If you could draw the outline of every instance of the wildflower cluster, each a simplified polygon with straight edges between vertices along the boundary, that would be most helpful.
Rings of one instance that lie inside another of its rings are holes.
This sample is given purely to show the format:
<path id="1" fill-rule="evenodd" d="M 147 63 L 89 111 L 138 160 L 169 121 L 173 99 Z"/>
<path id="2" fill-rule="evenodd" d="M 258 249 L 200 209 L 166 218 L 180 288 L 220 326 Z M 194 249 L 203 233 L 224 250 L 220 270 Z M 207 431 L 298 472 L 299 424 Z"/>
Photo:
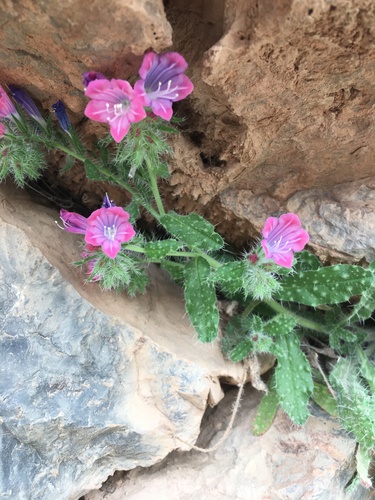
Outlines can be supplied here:
<path id="1" fill-rule="evenodd" d="M 61 99 L 51 106 L 60 127 L 55 129 L 52 118 L 45 119 L 25 90 L 12 85 L 8 87 L 16 105 L 0 86 L 0 180 L 11 174 L 20 186 L 37 177 L 46 166 L 45 153 L 49 150 L 59 150 L 67 155 L 66 169 L 71 168 L 75 161 L 80 162 L 91 181 L 105 181 L 125 189 L 131 197 L 128 207 L 118 207 L 106 193 L 102 205 L 87 217 L 61 208 L 62 230 L 83 236 L 82 260 L 78 264 L 87 266 L 88 282 L 95 282 L 105 289 L 126 289 L 130 295 L 144 291 L 148 283 L 147 267 L 151 263 L 160 265 L 183 287 L 187 313 L 201 342 L 211 342 L 218 337 L 220 317 L 218 295 L 235 302 L 237 312 L 225 325 L 222 341 L 223 352 L 234 362 L 240 362 L 257 353 L 272 353 L 278 362 L 268 388 L 265 403 L 261 404 L 254 428 L 255 433 L 263 433 L 280 405 L 298 426 L 306 422 L 310 398 L 325 408 L 334 408 L 346 428 L 355 434 L 361 446 L 359 477 L 368 485 L 367 471 L 375 446 L 367 434 L 375 435 L 375 369 L 369 357 L 375 350 L 375 335 L 359 325 L 371 317 L 375 308 L 375 261 L 366 267 L 343 264 L 324 267 L 318 259 L 304 249 L 310 238 L 296 214 L 288 213 L 266 219 L 262 233 L 263 239 L 251 250 L 239 256 L 231 251 L 213 225 L 197 214 L 181 215 L 165 209 L 157 182 L 169 176 L 167 157 L 172 153 L 167 141 L 168 134 L 177 132 L 171 124 L 174 103 L 188 96 L 193 91 L 193 84 L 185 74 L 187 63 L 179 53 L 170 52 L 160 55 L 150 51 L 145 55 L 134 88 L 126 80 L 106 78 L 101 72 L 89 71 L 83 74 L 84 93 L 89 100 L 83 113 L 88 119 L 109 124 L 109 134 L 90 149 L 84 146 L 69 118 Z M 163 230 L 163 239 L 159 240 L 143 234 L 137 228 L 137 220 L 144 212 L 152 216 Z M 316 359 L 320 354 L 325 365 L 330 352 L 334 352 L 331 364 L 340 356 L 345 360 L 338 362 L 329 379 Z M 350 394 L 356 397 L 356 419 L 350 415 Z M 365 417 L 359 421 L 361 399 L 366 405 Z M 342 304 L 352 308 L 348 315 Z M 331 384 L 339 394 L 336 399 Z"/>
<path id="2" fill-rule="evenodd" d="M 89 72 L 84 74 L 85 95 L 91 99 L 85 110 L 85 115 L 95 121 L 108 123 L 110 127 L 110 132 L 114 140 L 119 144 L 129 131 L 131 123 L 136 123 L 146 118 L 147 114 L 145 108 L 150 107 L 155 115 L 169 121 L 173 115 L 172 103 L 183 99 L 193 91 L 193 84 L 184 72 L 187 68 L 187 63 L 181 55 L 175 52 L 159 55 L 150 51 L 144 58 L 139 74 L 142 78 L 135 83 L 134 90 L 127 81 L 115 79 L 108 80 L 100 73 Z"/>

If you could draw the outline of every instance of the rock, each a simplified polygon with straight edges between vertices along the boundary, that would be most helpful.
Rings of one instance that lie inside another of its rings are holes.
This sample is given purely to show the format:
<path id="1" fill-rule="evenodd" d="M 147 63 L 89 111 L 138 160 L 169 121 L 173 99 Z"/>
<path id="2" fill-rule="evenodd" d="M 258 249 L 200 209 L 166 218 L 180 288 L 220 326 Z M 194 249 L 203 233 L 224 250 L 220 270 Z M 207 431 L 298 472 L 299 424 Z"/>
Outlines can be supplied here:
<path id="1" fill-rule="evenodd" d="M 183 213 L 194 211 L 206 216 L 231 243 L 239 247 L 250 244 L 268 216 L 277 215 L 294 205 L 304 214 L 303 222 L 309 225 L 312 246 L 323 256 L 346 260 L 373 257 L 369 242 L 373 232 L 368 228 L 366 199 L 357 198 L 354 210 L 336 194 L 339 189 L 356 191 L 359 183 L 368 186 L 374 182 L 373 164 L 375 155 L 373 110 L 375 103 L 373 52 L 375 47 L 375 3 L 371 0 L 343 0 L 339 2 L 299 0 L 269 1 L 228 0 L 220 2 L 185 1 L 135 0 L 123 3 L 119 0 L 109 3 L 72 0 L 64 3 L 49 0 L 42 3 L 24 0 L 17 2 L 6 2 L 2 14 L 4 20 L 0 36 L 0 52 L 2 63 L 2 84 L 13 83 L 25 87 L 46 109 L 60 98 L 65 102 L 70 117 L 85 137 L 105 136 L 106 126 L 82 121 L 85 102 L 82 91 L 81 72 L 90 69 L 101 71 L 110 77 L 128 78 L 137 74 L 144 51 L 151 48 L 156 51 L 179 50 L 189 63 L 188 73 L 195 85 L 194 94 L 174 106 L 179 116 L 184 116 L 183 137 L 174 139 L 175 159 L 170 162 L 172 176 L 169 184 L 163 186 L 163 196 L 170 207 Z M 49 183 L 67 186 L 75 199 L 89 203 L 93 190 L 96 198 L 98 189 L 85 179 L 82 168 L 76 167 L 57 180 L 57 172 L 47 176 Z M 306 205 L 295 203 L 299 196 L 306 200 Z M 318 206 L 324 206 L 324 213 L 317 213 Z"/>
<path id="2" fill-rule="evenodd" d="M 324 257 L 328 254 L 337 260 L 346 261 L 360 260 L 364 258 L 370 263 L 375 257 L 374 213 L 375 209 L 375 177 L 360 181 L 340 184 L 329 189 L 314 189 L 298 192 L 288 199 L 281 208 L 283 212 L 293 212 L 298 214 L 305 228 L 312 237 L 310 244 L 316 254 Z M 248 190 L 229 190 L 221 194 L 221 201 L 224 206 L 239 218 L 253 224 L 257 231 L 261 232 L 268 214 L 273 213 L 274 201 L 270 196 L 265 195 L 254 197 L 250 196 Z"/>
<path id="3" fill-rule="evenodd" d="M 166 500 L 214 499 L 223 500 L 252 499 L 256 500 L 291 499 L 364 500 L 370 497 L 363 488 L 359 488 L 351 495 L 344 495 L 344 488 L 355 471 L 354 458 L 356 447 L 355 440 L 345 433 L 337 420 L 320 411 L 318 407 L 312 406 L 312 414 L 304 427 L 296 427 L 280 409 L 273 424 L 264 435 L 257 437 L 252 434 L 251 426 L 261 394 L 251 388 L 247 388 L 232 431 L 226 441 L 217 451 L 206 454 L 195 451 L 180 453 L 174 452 L 161 463 L 148 469 L 138 468 L 124 475 L 119 474 L 108 480 L 101 489 L 85 495 L 85 500 L 149 500 L 162 498 Z M 200 446 L 208 447 L 219 440 L 227 425 L 237 391 L 231 390 L 205 420 L 199 442 Z"/>
<path id="4" fill-rule="evenodd" d="M 131 469 L 139 465 L 145 467 L 155 464 L 176 448 L 189 449 L 179 439 L 189 443 L 195 442 L 199 433 L 201 420 L 208 404 L 216 405 L 223 395 L 219 381 L 222 377 L 237 384 L 243 376 L 242 367 L 224 360 L 218 342 L 208 345 L 200 344 L 185 314 L 182 293 L 158 268 L 151 268 L 152 285 L 145 295 L 131 299 L 124 294 L 102 293 L 96 284 L 84 285 L 84 274 L 70 263 L 79 260 L 81 236 L 62 231 L 54 223 L 58 212 L 31 203 L 24 193 L 7 185 L 0 188 L 0 309 L 0 392 L 1 438 L 0 497 L 21 500 L 75 500 L 89 490 L 98 488 L 105 479 L 117 469 Z"/>
<path id="5" fill-rule="evenodd" d="M 171 44 L 171 27 L 165 17 L 162 0 L 130 0 L 126 2 L 115 0 L 107 4 L 93 0 L 70 0 L 63 2 L 47 0 L 42 3 L 25 0 L 14 2 L 7 2 L 2 9 L 2 29 L 0 35 L 0 52 L 2 64 L 2 83 L 12 83 L 24 87 L 47 108 L 59 99 L 63 100 L 68 108 L 74 113 L 79 113 L 82 119 L 83 103 L 82 71 L 100 71 L 109 77 L 126 78 L 137 73 L 144 51 L 150 47 L 158 51 Z"/>
<path id="6" fill-rule="evenodd" d="M 239 245 L 248 244 L 250 237 L 258 236 L 266 218 L 285 212 L 300 193 L 307 205 L 297 204 L 303 215 L 303 222 L 308 225 L 313 245 L 321 247 L 324 256 L 340 253 L 338 257 L 373 258 L 373 245 L 362 243 L 374 237 L 367 221 L 372 208 L 366 206 L 366 200 L 358 197 L 352 210 L 337 194 L 340 189 L 356 191 L 359 182 L 367 186 L 375 181 L 373 166 L 375 157 L 373 108 L 375 103 L 373 54 L 375 46 L 375 6 L 372 0 L 346 0 L 338 2 L 300 0 L 251 2 L 244 0 L 229 0 L 214 9 L 200 3 L 171 2 L 166 11 L 173 28 L 175 48 L 184 52 L 191 65 L 196 90 L 178 112 L 188 116 L 185 139 L 176 141 L 177 156 L 172 166 L 172 190 L 175 204 L 185 211 L 198 210 L 212 221 L 228 240 Z M 335 221 L 331 227 L 331 216 L 344 224 L 341 233 Z M 325 214 L 316 212 L 319 205 L 325 206 Z"/>

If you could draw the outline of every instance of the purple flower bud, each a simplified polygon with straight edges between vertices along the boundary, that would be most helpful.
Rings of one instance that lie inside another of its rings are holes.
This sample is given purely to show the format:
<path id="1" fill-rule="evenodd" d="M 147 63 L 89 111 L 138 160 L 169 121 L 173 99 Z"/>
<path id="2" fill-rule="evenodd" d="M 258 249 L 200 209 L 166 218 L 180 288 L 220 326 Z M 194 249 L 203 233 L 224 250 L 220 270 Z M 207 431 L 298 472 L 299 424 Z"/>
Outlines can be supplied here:
<path id="1" fill-rule="evenodd" d="M 46 127 L 46 122 L 42 116 L 40 112 L 33 101 L 28 94 L 24 90 L 13 85 L 9 85 L 8 87 L 11 92 L 13 97 L 17 103 L 21 105 L 21 106 L 26 112 L 30 116 L 40 124 L 43 128 Z"/>
<path id="2" fill-rule="evenodd" d="M 62 101 L 60 100 L 53 104 L 52 106 L 60 125 L 63 130 L 70 135 L 70 130 L 69 130 L 72 125 L 67 115 L 65 107 Z"/>
<path id="3" fill-rule="evenodd" d="M 64 225 L 63 229 L 69 232 L 82 234 L 86 234 L 86 230 L 88 226 L 87 219 L 83 216 L 79 214 L 73 212 L 69 212 L 64 209 L 60 209 L 60 217 Z"/>
<path id="4" fill-rule="evenodd" d="M 93 81 L 100 79 L 106 79 L 106 78 L 102 73 L 93 71 L 89 71 L 89 72 L 82 72 L 83 78 L 82 82 L 85 90 L 90 82 Z"/>
<path id="5" fill-rule="evenodd" d="M 107 193 L 106 192 L 104 199 L 103 198 L 102 208 L 107 208 L 114 207 L 116 206 L 114 202 L 109 197 Z"/>

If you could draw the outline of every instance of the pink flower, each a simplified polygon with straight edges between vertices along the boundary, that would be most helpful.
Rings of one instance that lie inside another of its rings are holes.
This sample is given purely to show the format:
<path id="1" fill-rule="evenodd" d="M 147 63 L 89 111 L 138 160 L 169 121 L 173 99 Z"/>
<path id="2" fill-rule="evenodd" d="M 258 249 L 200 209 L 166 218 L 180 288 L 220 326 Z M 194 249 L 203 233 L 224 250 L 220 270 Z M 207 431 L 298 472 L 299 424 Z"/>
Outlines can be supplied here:
<path id="1" fill-rule="evenodd" d="M 309 240 L 309 234 L 301 227 L 301 223 L 297 215 L 290 213 L 281 215 L 279 218 L 272 217 L 268 218 L 263 229 L 262 234 L 264 238 L 261 243 L 267 259 L 273 259 L 276 264 L 288 268 L 292 267 L 293 259 L 293 252 L 301 252 Z"/>
<path id="2" fill-rule="evenodd" d="M 82 234 L 86 234 L 86 230 L 88 225 L 87 219 L 81 215 L 73 212 L 69 212 L 61 208 L 60 213 L 60 217 L 64 225 L 63 229 L 69 232 Z"/>
<path id="3" fill-rule="evenodd" d="M 87 220 L 88 225 L 85 238 L 86 243 L 96 246 L 101 246 L 103 252 L 107 254 L 110 258 L 115 258 L 121 248 L 121 243 L 131 240 L 136 235 L 132 225 L 128 222 L 130 215 L 120 207 L 114 207 L 106 208 L 102 207 L 91 214 Z"/>
<path id="4" fill-rule="evenodd" d="M 19 116 L 14 105 L 4 90 L 2 86 L 0 86 L 0 118 L 12 118 L 12 115 Z"/>
<path id="5" fill-rule="evenodd" d="M 194 86 L 190 80 L 184 73 L 188 65 L 183 57 L 178 52 L 170 52 L 160 55 L 153 52 L 148 52 L 144 57 L 139 73 L 142 79 L 136 82 L 134 88 L 135 95 L 140 98 L 144 106 L 151 106 L 154 114 L 164 119 L 169 121 L 173 115 L 172 103 L 183 99 L 193 91 Z"/>
<path id="6" fill-rule="evenodd" d="M 133 89 L 129 83 L 123 80 L 116 80 L 96 79 L 88 84 L 85 95 L 92 99 L 85 108 L 85 115 L 92 120 L 100 122 L 108 122 L 110 126 L 110 132 L 114 140 L 119 143 L 125 136 L 129 130 L 131 123 L 140 121 L 147 116 L 141 100 L 135 98 Z"/>

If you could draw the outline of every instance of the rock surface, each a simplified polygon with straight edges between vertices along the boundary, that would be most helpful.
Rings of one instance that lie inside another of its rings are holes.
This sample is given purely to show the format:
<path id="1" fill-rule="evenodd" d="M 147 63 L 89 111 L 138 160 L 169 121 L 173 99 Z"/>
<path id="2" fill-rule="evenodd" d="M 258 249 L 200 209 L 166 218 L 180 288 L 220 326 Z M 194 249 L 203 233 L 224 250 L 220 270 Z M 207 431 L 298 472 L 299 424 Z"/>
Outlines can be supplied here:
<path id="1" fill-rule="evenodd" d="M 0 497 L 15 500 L 75 500 L 87 491 L 96 488 L 117 469 L 131 469 L 139 465 L 145 467 L 157 463 L 174 449 L 189 449 L 178 438 L 193 444 L 199 433 L 201 420 L 208 404 L 216 405 L 223 395 L 219 381 L 221 377 L 238 384 L 243 375 L 242 366 L 224 361 L 218 342 L 206 346 L 198 342 L 185 314 L 182 293 L 157 269 L 151 269 L 152 285 L 144 296 L 130 299 L 124 294 L 102 293 L 96 284 L 84 285 L 81 271 L 70 264 L 80 258 L 79 247 L 80 237 L 61 230 L 53 223 L 59 213 L 36 205 L 27 200 L 24 193 L 3 185 L 0 190 L 0 399 Z M 263 371 L 272 365 L 264 363 Z"/>
<path id="2" fill-rule="evenodd" d="M 309 226 L 312 243 L 321 246 L 326 255 L 338 252 L 343 259 L 348 255 L 373 259 L 375 247 L 367 216 L 374 211 L 373 190 L 375 150 L 372 139 L 374 135 L 375 77 L 374 57 L 375 43 L 375 4 L 370 0 L 317 1 L 299 0 L 267 1 L 229 0 L 214 5 L 197 1 L 186 7 L 184 1 L 170 2 L 166 12 L 173 28 L 175 46 L 193 62 L 191 70 L 197 87 L 183 110 L 189 116 L 187 138 L 177 141 L 177 154 L 172 178 L 173 192 L 180 207 L 187 211 L 197 205 L 230 240 L 242 244 L 261 229 L 267 217 L 290 210 L 292 206 L 301 209 L 303 223 Z M 359 195 L 353 204 L 337 195 L 341 190 L 354 192 L 369 191 L 370 204 Z M 369 243 L 357 239 L 357 227 L 362 227 L 364 237 Z M 302 203 L 295 203 L 297 195 Z"/>
<path id="3" fill-rule="evenodd" d="M 174 140 L 175 159 L 171 164 L 172 176 L 170 184 L 164 186 L 164 196 L 171 208 L 185 212 L 196 211 L 209 218 L 228 241 L 241 247 L 257 236 L 266 218 L 296 207 L 300 212 L 303 223 L 309 226 L 312 244 L 322 255 L 343 259 L 373 259 L 374 247 L 368 221 L 374 203 L 370 193 L 374 182 L 375 86 L 375 5 L 373 0 L 310 1 L 306 0 L 220 0 L 216 1 L 154 0 L 113 1 L 109 5 L 98 1 L 38 2 L 5 2 L 0 35 L 1 83 L 14 83 L 25 87 L 47 108 L 60 98 L 66 103 L 73 122 L 79 125 L 82 120 L 85 101 L 82 93 L 81 72 L 90 69 L 102 71 L 109 77 L 125 78 L 137 74 L 144 50 L 179 50 L 189 63 L 189 73 L 195 85 L 195 93 L 175 106 L 179 116 L 185 116 L 184 136 Z M 82 169 L 77 167 L 57 182 L 69 187 L 75 198 L 88 204 L 95 187 L 85 181 Z M 105 126 L 88 127 L 85 123 L 82 133 L 104 135 Z M 361 194 L 351 202 L 339 196 L 341 191 Z"/>
<path id="4" fill-rule="evenodd" d="M 118 474 L 108 480 L 101 489 L 85 495 L 85 500 L 151 500 L 155 499 L 172 500 L 241 500 L 245 499 L 270 500 L 322 499 L 327 500 L 364 500 L 370 497 L 362 487 L 349 495 L 344 494 L 344 488 L 354 472 L 355 441 L 342 430 L 337 420 L 330 418 L 316 407 L 312 407 L 312 415 L 305 426 L 301 428 L 294 426 L 283 412 L 279 411 L 273 425 L 265 435 L 256 438 L 251 432 L 251 426 L 260 397 L 254 389 L 247 388 L 233 429 L 226 441 L 217 451 L 205 454 L 194 451 L 183 453 L 174 452 L 161 463 L 146 470 L 139 468 L 124 475 Z M 205 421 L 199 443 L 205 447 L 215 444 L 222 434 L 229 419 L 236 391 L 231 390 Z"/>

